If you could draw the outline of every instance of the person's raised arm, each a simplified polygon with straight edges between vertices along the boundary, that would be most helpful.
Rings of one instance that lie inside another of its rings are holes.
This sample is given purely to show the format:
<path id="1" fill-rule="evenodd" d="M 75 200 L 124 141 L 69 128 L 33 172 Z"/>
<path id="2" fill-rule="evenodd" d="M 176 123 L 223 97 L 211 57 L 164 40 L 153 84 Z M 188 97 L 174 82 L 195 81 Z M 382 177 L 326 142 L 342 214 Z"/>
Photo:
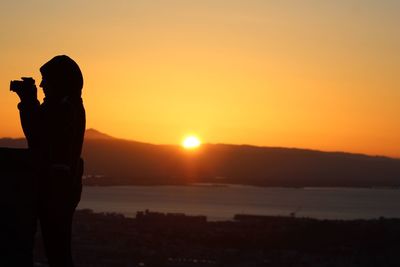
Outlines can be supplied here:
<path id="1" fill-rule="evenodd" d="M 37 90 L 36 86 L 34 82 L 25 82 L 25 80 L 21 87 L 17 90 L 15 90 L 20 99 L 20 104 L 19 102 L 18 107 L 20 114 L 20 118 L 23 131 L 28 142 L 29 149 L 35 148 L 38 146 L 40 135 L 40 104 L 37 98 Z"/>

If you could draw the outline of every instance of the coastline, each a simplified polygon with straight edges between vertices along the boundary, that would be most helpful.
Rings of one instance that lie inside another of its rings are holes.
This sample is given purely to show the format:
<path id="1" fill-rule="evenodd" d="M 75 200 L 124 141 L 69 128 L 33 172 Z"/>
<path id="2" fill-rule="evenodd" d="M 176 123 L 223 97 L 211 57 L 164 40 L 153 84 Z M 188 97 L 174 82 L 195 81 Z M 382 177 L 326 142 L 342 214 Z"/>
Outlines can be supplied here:
<path id="1" fill-rule="evenodd" d="M 365 219 L 378 218 L 382 216 L 400 218 L 400 191 L 396 189 L 350 188 L 300 188 L 260 187 L 236 185 L 220 186 L 190 186 L 165 185 L 161 186 L 116 186 L 108 187 L 84 186 L 82 198 L 79 208 L 92 209 L 97 212 L 119 212 L 133 218 L 137 211 L 145 209 L 156 210 L 163 212 L 177 212 L 195 215 L 201 214 L 208 216 L 210 220 L 222 221 L 232 219 L 234 215 L 240 213 L 283 216 L 293 214 L 297 216 L 324 219 Z"/>

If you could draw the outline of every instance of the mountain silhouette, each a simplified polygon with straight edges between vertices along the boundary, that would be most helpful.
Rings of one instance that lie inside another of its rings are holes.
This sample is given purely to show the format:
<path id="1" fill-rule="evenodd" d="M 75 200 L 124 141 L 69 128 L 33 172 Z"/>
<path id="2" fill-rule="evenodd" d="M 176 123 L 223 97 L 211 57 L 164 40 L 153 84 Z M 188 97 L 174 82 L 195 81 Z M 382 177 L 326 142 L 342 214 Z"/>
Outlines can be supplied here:
<path id="1" fill-rule="evenodd" d="M 303 149 L 268 147 L 260 147 L 245 145 L 211 144 L 203 144 L 199 149 L 190 151 L 175 145 L 157 145 L 115 138 L 93 129 L 88 129 L 86 133 L 83 154 L 85 161 L 86 184 L 110 185 L 138 185 L 187 184 L 196 182 L 219 183 L 230 183 L 263 186 L 288 186 L 292 187 L 315 186 L 349 186 L 362 187 L 385 186 L 400 186 L 400 159 L 341 152 L 326 152 Z M 24 139 L 18 139 L 2 138 L 0 142 L 0 147 L 23 147 L 27 145 Z"/>
<path id="2" fill-rule="evenodd" d="M 85 131 L 85 139 L 113 139 L 115 138 L 111 136 L 103 133 L 95 129 L 91 128 Z"/>

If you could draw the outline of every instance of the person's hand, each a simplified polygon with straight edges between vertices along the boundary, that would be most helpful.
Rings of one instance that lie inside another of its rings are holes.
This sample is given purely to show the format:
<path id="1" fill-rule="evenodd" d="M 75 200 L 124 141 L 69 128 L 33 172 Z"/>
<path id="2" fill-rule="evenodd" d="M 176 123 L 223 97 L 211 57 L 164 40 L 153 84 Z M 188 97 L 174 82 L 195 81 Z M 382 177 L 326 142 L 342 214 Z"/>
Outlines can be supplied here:
<path id="1" fill-rule="evenodd" d="M 21 89 L 16 91 L 17 94 L 22 102 L 31 102 L 37 100 L 37 88 L 34 81 L 32 82 L 25 82 Z M 21 78 L 25 81 L 27 79 L 25 78 Z"/>

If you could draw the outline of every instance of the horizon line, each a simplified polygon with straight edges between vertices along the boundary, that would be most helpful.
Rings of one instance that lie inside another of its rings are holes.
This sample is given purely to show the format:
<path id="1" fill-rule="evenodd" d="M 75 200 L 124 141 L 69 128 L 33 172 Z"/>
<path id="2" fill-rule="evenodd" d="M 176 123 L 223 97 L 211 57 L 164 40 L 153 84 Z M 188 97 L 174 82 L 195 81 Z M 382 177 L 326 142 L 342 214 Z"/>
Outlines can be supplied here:
<path id="1" fill-rule="evenodd" d="M 373 157 L 380 157 L 393 159 L 400 160 L 400 155 L 376 154 L 372 154 L 353 151 L 335 150 L 325 150 L 309 148 L 299 147 L 279 146 L 263 145 L 259 145 L 244 143 L 222 143 L 219 142 L 215 143 L 203 143 L 200 145 L 223 145 L 242 146 L 246 146 L 260 148 L 266 148 L 289 149 L 298 150 L 311 151 L 325 153 L 341 153 L 357 155 L 361 155 Z M 160 146 L 174 146 L 181 147 L 181 144 L 154 143 L 130 139 L 115 137 L 104 133 L 93 128 L 89 128 L 84 131 L 92 130 L 104 136 L 106 138 L 88 138 L 88 140 L 120 140 L 124 141 L 141 143 L 146 144 Z M 27 139 L 23 136 L 19 137 L 1 137 L 0 135 L 0 139 L 9 139 L 13 140 L 22 139 Z"/>

